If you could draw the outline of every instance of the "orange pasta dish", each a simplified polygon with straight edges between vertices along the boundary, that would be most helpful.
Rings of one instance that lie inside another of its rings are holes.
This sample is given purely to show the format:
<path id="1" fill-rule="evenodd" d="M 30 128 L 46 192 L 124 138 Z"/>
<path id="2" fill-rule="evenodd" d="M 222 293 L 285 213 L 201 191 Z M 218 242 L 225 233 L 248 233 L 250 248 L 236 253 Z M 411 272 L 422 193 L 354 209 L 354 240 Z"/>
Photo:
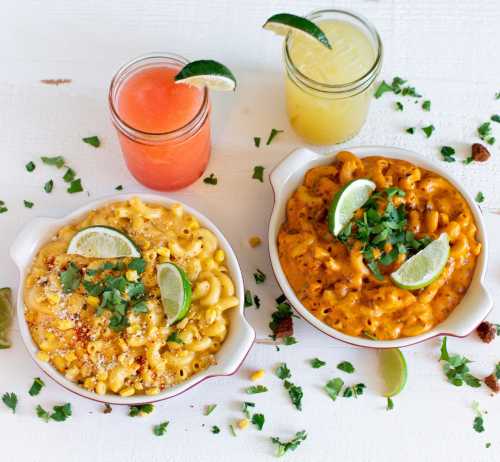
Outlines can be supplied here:
<path id="1" fill-rule="evenodd" d="M 307 172 L 303 182 L 288 200 L 285 221 L 281 226 L 278 237 L 279 258 L 286 277 L 302 304 L 316 317 L 330 326 L 349 335 L 385 340 L 422 334 L 447 318 L 465 295 L 473 276 L 481 245 L 476 238 L 477 229 L 471 210 L 462 195 L 445 179 L 435 173 L 416 166 L 406 161 L 380 157 L 358 158 L 350 152 L 341 151 L 331 165 L 315 167 Z M 444 257 L 442 270 L 423 287 L 403 288 L 393 276 L 400 268 L 437 241 L 445 239 L 449 248 Z M 329 215 L 338 198 L 350 183 L 358 179 L 366 179 L 366 183 L 373 185 L 368 198 L 353 214 L 338 233 L 333 234 Z"/>

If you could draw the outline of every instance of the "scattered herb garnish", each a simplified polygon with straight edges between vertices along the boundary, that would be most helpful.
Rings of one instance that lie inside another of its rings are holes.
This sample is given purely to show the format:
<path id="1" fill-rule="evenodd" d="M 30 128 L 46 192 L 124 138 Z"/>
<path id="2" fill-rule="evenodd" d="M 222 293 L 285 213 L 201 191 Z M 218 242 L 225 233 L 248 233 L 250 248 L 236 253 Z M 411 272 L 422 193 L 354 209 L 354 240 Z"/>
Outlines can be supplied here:
<path id="1" fill-rule="evenodd" d="M 34 163 L 35 162 L 29 161 L 25 166 L 26 170 L 29 172 L 33 172 L 35 170 L 36 166 Z"/>
<path id="2" fill-rule="evenodd" d="M 284 130 L 279 130 L 272 128 L 268 138 L 266 142 L 266 145 L 270 145 L 271 143 L 278 134 L 284 132 Z"/>
<path id="3" fill-rule="evenodd" d="M 72 180 L 68 188 L 67 187 L 67 192 L 71 194 L 74 193 L 82 192 L 83 190 L 82 184 L 81 183 L 81 179 L 74 179 L 76 180 Z"/>
<path id="4" fill-rule="evenodd" d="M 431 123 L 431 125 L 424 127 L 422 127 L 422 131 L 423 131 L 427 138 L 430 138 L 435 130 L 434 124 L 433 126 Z"/>
<path id="5" fill-rule="evenodd" d="M 305 430 L 296 433 L 294 437 L 290 440 L 286 441 L 282 441 L 277 437 L 272 437 L 271 439 L 272 443 L 276 445 L 276 456 L 279 457 L 283 456 L 287 451 L 293 451 L 307 438 L 307 434 Z"/>
<path id="6" fill-rule="evenodd" d="M 71 416 L 72 414 L 71 404 L 70 403 L 66 403 L 66 404 L 58 406 L 54 406 L 53 408 L 53 412 L 50 416 L 51 419 L 55 421 L 60 422 L 67 420 L 67 418 Z"/>
<path id="7" fill-rule="evenodd" d="M 260 432 L 261 431 L 264 425 L 265 421 L 265 417 L 264 415 L 260 413 L 257 413 L 253 415 L 251 420 L 252 424 L 256 425 L 256 426 Z"/>
<path id="8" fill-rule="evenodd" d="M 99 138 L 96 136 L 90 136 L 92 137 L 88 137 L 82 138 L 82 141 L 96 148 L 98 148 L 100 145 L 101 144 Z"/>
<path id="9" fill-rule="evenodd" d="M 487 442 L 485 445 L 486 448 L 490 448 L 491 446 L 491 442 Z"/>
<path id="10" fill-rule="evenodd" d="M 480 409 L 479 407 L 479 403 L 475 400 L 472 404 L 473 410 L 475 411 L 476 415 L 473 422 L 473 428 L 476 432 L 481 433 L 485 431 L 484 424 L 483 414 Z"/>
<path id="11" fill-rule="evenodd" d="M 377 88 L 374 94 L 374 97 L 377 99 L 381 97 L 384 93 L 389 92 L 394 92 L 393 87 L 385 82 L 386 81 L 382 81 Z"/>
<path id="12" fill-rule="evenodd" d="M 73 262 L 69 262 L 67 269 L 60 274 L 60 281 L 63 288 L 63 293 L 70 293 L 74 291 L 79 287 L 81 279 L 81 273 L 79 267 Z"/>
<path id="13" fill-rule="evenodd" d="M 246 388 L 245 392 L 248 394 L 254 394 L 263 393 L 268 391 L 267 387 L 266 387 L 262 385 L 257 385 L 255 386 L 251 386 Z"/>
<path id="14" fill-rule="evenodd" d="M 50 415 L 49 414 L 46 410 L 41 407 L 41 405 L 37 405 L 36 409 L 36 413 L 38 417 L 48 423 L 50 419 Z"/>
<path id="15" fill-rule="evenodd" d="M 140 405 L 130 406 L 128 415 L 131 417 L 134 417 L 147 415 L 153 412 L 154 408 L 153 404 L 142 404 L 144 405 Z"/>
<path id="16" fill-rule="evenodd" d="M 31 209 L 34 205 L 34 203 L 26 200 L 23 201 L 25 207 Z"/>
<path id="17" fill-rule="evenodd" d="M 158 436 L 162 436 L 166 433 L 168 425 L 169 425 L 169 421 L 165 421 L 153 427 L 153 431 L 154 435 Z"/>
<path id="18" fill-rule="evenodd" d="M 18 396 L 14 393 L 6 393 L 2 395 L 2 400 L 5 405 L 15 414 L 18 401 Z"/>
<path id="19" fill-rule="evenodd" d="M 130 263 L 127 265 L 128 269 L 137 271 L 138 275 L 144 273 L 147 265 L 146 266 L 146 261 L 142 258 L 133 258 Z"/>
<path id="20" fill-rule="evenodd" d="M 500 123 L 500 115 L 496 114 L 495 114 L 493 115 L 492 115 L 490 119 L 495 122 Z"/>
<path id="21" fill-rule="evenodd" d="M 296 408 L 296 409 L 301 411 L 302 409 L 302 404 L 301 404 L 303 396 L 303 392 L 302 388 L 287 380 L 284 380 L 284 386 L 286 390 L 287 388 L 292 403 Z"/>
<path id="22" fill-rule="evenodd" d="M 60 156 L 56 156 L 54 157 L 41 157 L 42 162 L 48 165 L 54 166 L 58 168 L 59 169 L 63 167 L 65 163 L 64 157 Z"/>
<path id="23" fill-rule="evenodd" d="M 404 109 L 404 107 L 402 103 L 398 101 L 395 104 L 395 110 L 398 111 L 403 111 Z"/>
<path id="24" fill-rule="evenodd" d="M 474 159 L 473 158 L 471 154 L 470 156 L 469 156 L 465 159 L 463 161 L 464 164 L 467 165 L 473 162 Z"/>
<path id="25" fill-rule="evenodd" d="M 246 289 L 244 295 L 244 307 L 246 308 L 252 306 L 253 304 L 252 294 L 250 290 Z"/>
<path id="26" fill-rule="evenodd" d="M 358 383 L 358 384 L 353 385 L 344 389 L 343 397 L 349 398 L 352 397 L 357 398 L 358 396 L 363 394 L 364 390 L 366 387 L 366 385 L 362 383 Z"/>
<path id="27" fill-rule="evenodd" d="M 429 100 L 425 100 L 422 104 L 422 109 L 425 111 L 429 112 L 431 109 L 431 101 Z"/>
<path id="28" fill-rule="evenodd" d="M 266 275 L 259 269 L 258 268 L 254 274 L 253 274 L 255 281 L 256 284 L 262 284 L 264 283 L 266 279 Z"/>
<path id="29" fill-rule="evenodd" d="M 212 185 L 217 185 L 218 181 L 217 177 L 213 174 L 215 173 L 211 173 L 209 176 L 204 178 L 203 181 L 204 183 Z"/>
<path id="30" fill-rule="evenodd" d="M 175 332 L 170 333 L 167 338 L 167 342 L 172 342 L 180 344 L 182 344 L 184 343 L 182 339 L 178 336 L 178 331 L 173 331 Z"/>
<path id="31" fill-rule="evenodd" d="M 349 374 L 354 372 L 355 370 L 355 369 L 351 363 L 347 361 L 343 361 L 337 365 L 337 369 L 341 370 Z"/>
<path id="32" fill-rule="evenodd" d="M 47 193 L 51 193 L 54 185 L 53 180 L 49 180 L 49 181 L 45 183 L 44 187 L 44 191 Z"/>
<path id="33" fill-rule="evenodd" d="M 232 436 L 234 437 L 238 436 L 237 435 L 234 428 L 232 424 L 229 425 L 229 430 Z"/>
<path id="34" fill-rule="evenodd" d="M 3 213 L 7 212 L 8 210 L 9 209 L 5 206 L 5 202 L 1 200 L 0 201 L 0 214 Z"/>
<path id="35" fill-rule="evenodd" d="M 255 294 L 253 301 L 254 299 L 254 302 L 256 309 L 259 309 L 261 305 L 260 300 L 260 298 L 256 295 Z"/>
<path id="36" fill-rule="evenodd" d="M 251 402 L 244 402 L 242 407 L 242 411 L 246 417 L 246 418 L 250 419 L 251 415 L 250 414 L 250 409 L 248 408 L 252 408 L 255 407 L 255 403 Z"/>
<path id="37" fill-rule="evenodd" d="M 280 364 L 276 369 L 276 374 L 280 379 L 284 380 L 288 378 L 291 378 L 291 373 L 286 363 L 280 363 Z"/>
<path id="38" fill-rule="evenodd" d="M 63 180 L 68 183 L 70 183 L 75 179 L 76 173 L 74 170 L 68 167 L 66 172 L 64 176 L 63 175 Z"/>
<path id="39" fill-rule="evenodd" d="M 331 398 L 334 402 L 337 399 L 344 384 L 343 380 L 340 378 L 334 378 L 327 382 L 324 388 L 327 393 Z"/>
<path id="40" fill-rule="evenodd" d="M 480 380 L 474 376 L 470 374 L 468 365 L 471 361 L 464 356 L 456 355 L 449 355 L 447 348 L 447 337 L 444 337 L 442 342 L 440 360 L 444 362 L 443 366 L 443 370 L 449 382 L 455 386 L 462 386 L 464 383 L 471 387 L 476 388 L 481 386 Z"/>
<path id="41" fill-rule="evenodd" d="M 115 187 L 115 190 L 120 191 L 124 190 L 123 189 L 123 185 L 119 185 Z"/>
<path id="42" fill-rule="evenodd" d="M 489 122 L 485 122 L 479 126 L 477 130 L 479 136 L 482 140 L 486 140 L 491 134 L 491 123 Z"/>
<path id="43" fill-rule="evenodd" d="M 443 146 L 440 151 L 444 161 L 447 162 L 455 162 L 456 160 L 454 156 L 455 156 L 455 149 L 449 146 Z"/>
<path id="44" fill-rule="evenodd" d="M 37 396 L 45 385 L 45 384 L 41 378 L 37 377 L 38 378 L 35 378 L 28 392 L 30 396 Z"/>
<path id="45" fill-rule="evenodd" d="M 294 338 L 296 337 L 291 336 L 287 336 L 283 338 L 283 344 L 287 346 L 289 346 L 298 343 L 298 341 Z"/>
<path id="46" fill-rule="evenodd" d="M 500 99 L 500 92 L 496 92 L 498 93 L 495 93 L 495 99 L 498 99 L 496 100 Z"/>
<path id="47" fill-rule="evenodd" d="M 386 410 L 388 411 L 393 410 L 394 406 L 394 403 L 391 397 L 387 397 L 387 401 Z"/>
<path id="48" fill-rule="evenodd" d="M 106 414 L 110 414 L 112 412 L 112 408 L 110 404 L 105 402 L 104 407 L 103 413 Z"/>
<path id="49" fill-rule="evenodd" d="M 290 306 L 286 301 L 282 302 L 278 302 L 281 298 L 277 298 L 277 303 L 276 311 L 272 313 L 271 318 L 271 322 L 268 324 L 273 334 L 271 336 L 274 340 L 281 332 L 281 326 L 285 323 L 289 323 L 292 327 L 292 316 L 294 316 L 292 310 Z M 290 328 L 293 329 L 293 327 Z"/>
<path id="50" fill-rule="evenodd" d="M 475 199 L 475 200 L 477 203 L 481 203 L 484 202 L 485 198 L 484 194 L 480 191 L 476 194 Z"/>
<path id="51" fill-rule="evenodd" d="M 407 132 L 405 133 L 412 134 L 412 136 L 415 132 L 415 127 L 410 127 L 405 130 Z"/>
<path id="52" fill-rule="evenodd" d="M 205 408 L 204 415 L 207 416 L 211 414 L 215 409 L 217 406 L 217 404 L 210 404 L 212 405 L 207 405 Z"/>
<path id="53" fill-rule="evenodd" d="M 313 358 L 310 362 L 312 367 L 315 368 L 320 368 L 326 365 L 326 362 L 323 361 L 318 358 Z"/>
<path id="54" fill-rule="evenodd" d="M 263 183 L 263 177 L 264 167 L 262 166 L 255 166 L 254 169 L 252 177 L 252 179 L 255 179 Z"/>
<path id="55" fill-rule="evenodd" d="M 261 139 L 261 137 L 255 137 L 253 138 L 255 147 L 258 148 L 260 147 Z"/>
<path id="56" fill-rule="evenodd" d="M 215 425 L 211 427 L 211 431 L 213 434 L 217 434 L 220 433 L 220 428 L 217 426 Z"/>

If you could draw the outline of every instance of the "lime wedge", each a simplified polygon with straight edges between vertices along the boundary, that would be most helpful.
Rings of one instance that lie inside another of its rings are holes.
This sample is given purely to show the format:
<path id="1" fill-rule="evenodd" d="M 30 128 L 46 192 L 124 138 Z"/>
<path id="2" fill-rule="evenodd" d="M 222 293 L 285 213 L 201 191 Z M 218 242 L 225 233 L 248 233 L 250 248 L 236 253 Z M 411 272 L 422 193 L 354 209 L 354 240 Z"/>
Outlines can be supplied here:
<path id="1" fill-rule="evenodd" d="M 400 393 L 404 388 L 406 384 L 408 374 L 406 361 L 401 351 L 395 347 L 391 349 L 384 349 L 379 351 L 380 367 L 381 373 L 386 385 L 386 390 L 383 395 L 386 397 L 392 397 Z"/>
<path id="2" fill-rule="evenodd" d="M 336 237 L 350 221 L 357 210 L 365 204 L 376 187 L 376 185 L 373 181 L 366 179 L 357 179 L 348 183 L 339 191 L 335 195 L 331 204 L 328 215 L 328 224 L 330 232 Z"/>
<path id="3" fill-rule="evenodd" d="M 160 289 L 161 297 L 164 310 L 167 320 L 169 326 L 183 319 L 187 314 L 189 310 L 191 302 L 191 294 L 192 292 L 190 283 L 184 271 L 179 267 L 172 263 L 164 263 L 157 266 L 157 278 Z"/>
<path id="4" fill-rule="evenodd" d="M 420 251 L 405 262 L 397 271 L 393 272 L 390 276 L 395 285 L 403 289 L 414 290 L 422 288 L 427 286 L 436 280 L 441 274 L 444 269 L 449 257 L 450 249 L 449 240 L 447 234 L 443 233 L 439 238 L 433 241 Z"/>
<path id="5" fill-rule="evenodd" d="M 303 17 L 281 12 L 280 14 L 276 14 L 270 17 L 263 26 L 264 29 L 269 30 L 281 36 L 286 36 L 291 31 L 303 34 L 308 37 L 318 41 L 331 50 L 332 47 L 325 33 L 313 22 Z"/>
<path id="6" fill-rule="evenodd" d="M 76 233 L 69 244 L 67 251 L 68 254 L 75 254 L 87 257 L 96 258 L 140 257 L 140 251 L 133 241 L 126 235 L 115 228 L 104 226 L 92 226 L 83 229 Z"/>
<path id="7" fill-rule="evenodd" d="M 2 288 L 0 291 L 0 349 L 11 348 L 10 335 L 10 330 L 12 323 L 13 313 L 12 315 L 11 294 L 11 288 Z"/>
<path id="8" fill-rule="evenodd" d="M 184 83 L 200 87 L 206 86 L 212 90 L 229 91 L 234 91 L 236 87 L 236 80 L 232 72 L 224 65 L 218 62 L 211 60 L 201 60 L 191 62 L 184 66 L 175 77 L 175 83 Z"/>

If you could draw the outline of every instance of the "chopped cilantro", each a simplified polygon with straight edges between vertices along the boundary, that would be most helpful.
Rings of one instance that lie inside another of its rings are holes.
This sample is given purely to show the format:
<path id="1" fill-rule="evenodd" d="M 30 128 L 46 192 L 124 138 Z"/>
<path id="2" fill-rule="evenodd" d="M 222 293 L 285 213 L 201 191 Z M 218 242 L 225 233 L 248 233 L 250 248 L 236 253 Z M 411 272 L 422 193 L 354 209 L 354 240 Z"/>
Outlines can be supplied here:
<path id="1" fill-rule="evenodd" d="M 211 414 L 215 409 L 217 406 L 217 404 L 210 404 L 205 407 L 204 415 L 207 416 Z"/>
<path id="2" fill-rule="evenodd" d="M 286 363 L 280 363 L 280 364 L 276 369 L 276 374 L 280 379 L 284 380 L 288 378 L 291 378 L 291 373 Z"/>
<path id="3" fill-rule="evenodd" d="M 323 361 L 318 358 L 313 358 L 310 362 L 312 367 L 315 368 L 320 368 L 326 365 L 326 362 Z"/>
<path id="4" fill-rule="evenodd" d="M 495 99 L 498 99 L 496 100 L 500 99 L 500 92 L 496 92 L 498 93 L 495 93 Z"/>
<path id="5" fill-rule="evenodd" d="M 277 302 L 275 303 L 279 304 L 287 302 L 287 299 L 284 294 L 282 294 L 274 300 Z"/>
<path id="6" fill-rule="evenodd" d="M 237 435 L 234 428 L 232 424 L 229 425 L 229 430 L 232 436 L 234 437 L 238 436 Z"/>
<path id="7" fill-rule="evenodd" d="M 305 430 L 296 433 L 294 437 L 287 441 L 283 441 L 276 437 L 271 438 L 272 443 L 276 445 L 276 456 L 281 457 L 287 452 L 296 450 L 299 445 L 307 438 L 307 434 Z"/>
<path id="8" fill-rule="evenodd" d="M 468 156 L 467 158 L 463 160 L 463 162 L 466 166 L 467 165 L 473 162 L 473 160 L 474 160 L 472 156 Z"/>
<path id="9" fill-rule="evenodd" d="M 298 341 L 294 338 L 296 337 L 291 336 L 287 336 L 283 338 L 283 341 L 284 345 L 289 346 L 298 343 Z"/>
<path id="10" fill-rule="evenodd" d="M 429 112 L 431 109 L 431 101 L 429 100 L 425 100 L 422 104 L 422 109 L 425 111 Z"/>
<path id="11" fill-rule="evenodd" d="M 347 361 L 342 361 L 337 365 L 337 369 L 338 369 L 350 374 L 354 372 L 355 370 L 355 369 L 351 363 Z"/>
<path id="12" fill-rule="evenodd" d="M 387 397 L 387 401 L 386 410 L 388 411 L 393 410 L 394 406 L 394 403 L 391 397 Z"/>
<path id="13" fill-rule="evenodd" d="M 496 141 L 496 138 L 494 137 L 490 137 L 486 139 L 486 142 L 490 145 L 494 145 Z"/>
<path id="14" fill-rule="evenodd" d="M 255 147 L 258 148 L 260 147 L 261 139 L 260 137 L 255 137 L 253 138 Z"/>
<path id="15" fill-rule="evenodd" d="M 89 144 L 97 149 L 100 145 L 101 144 L 99 139 L 98 136 L 90 136 L 92 137 L 88 137 L 82 138 L 82 140 L 83 142 Z"/>
<path id="16" fill-rule="evenodd" d="M 147 313 L 150 311 L 149 310 L 145 301 L 140 301 L 135 304 L 131 306 L 132 312 L 136 314 L 143 313 Z"/>
<path id="17" fill-rule="evenodd" d="M 140 258 L 133 258 L 129 264 L 127 265 L 128 269 L 137 271 L 138 274 L 143 274 L 146 268 L 146 262 L 144 259 Z"/>
<path id="18" fill-rule="evenodd" d="M 410 127 L 405 130 L 407 132 L 405 133 L 412 134 L 412 136 L 415 132 L 415 127 Z"/>
<path id="19" fill-rule="evenodd" d="M 58 406 L 54 406 L 53 408 L 53 412 L 50 416 L 51 419 L 58 422 L 62 422 L 72 415 L 71 403 L 66 403 L 66 404 Z"/>
<path id="20" fill-rule="evenodd" d="M 213 434 L 217 434 L 220 433 L 220 428 L 218 426 L 214 425 L 215 426 L 212 426 L 211 431 Z"/>
<path id="21" fill-rule="evenodd" d="M 75 179 L 76 173 L 74 170 L 68 167 L 66 172 L 64 176 L 63 175 L 63 180 L 68 183 L 70 183 Z"/>
<path id="22" fill-rule="evenodd" d="M 492 115 L 490 119 L 495 122 L 500 123 L 500 115 L 496 114 L 495 114 L 493 115 Z"/>
<path id="23" fill-rule="evenodd" d="M 491 133 L 491 123 L 489 122 L 485 122 L 479 126 L 477 130 L 479 137 L 483 140 L 485 140 L 490 137 Z"/>
<path id="24" fill-rule="evenodd" d="M 123 185 L 119 185 L 115 187 L 115 190 L 120 191 L 124 190 L 123 189 Z"/>
<path id="25" fill-rule="evenodd" d="M 212 185 L 217 185 L 218 181 L 217 177 L 213 174 L 215 173 L 211 173 L 209 176 L 204 178 L 203 181 L 204 183 Z"/>
<path id="26" fill-rule="evenodd" d="M 254 394 L 263 393 L 268 391 L 267 387 L 266 387 L 262 385 L 257 385 L 255 386 L 251 386 L 246 388 L 245 392 L 248 394 Z"/>
<path id="27" fill-rule="evenodd" d="M 431 125 L 424 127 L 422 127 L 422 131 L 423 131 L 427 138 L 430 138 L 435 130 L 434 124 L 433 126 L 431 123 Z"/>
<path id="28" fill-rule="evenodd" d="M 491 446 L 491 442 L 487 442 L 485 445 L 486 448 L 490 448 Z"/>
<path id="29" fill-rule="evenodd" d="M 184 343 L 182 339 L 178 337 L 178 331 L 173 331 L 175 332 L 170 333 L 168 337 L 167 338 L 167 342 L 172 342 L 180 344 L 182 344 Z"/>
<path id="30" fill-rule="evenodd" d="M 449 355 L 447 348 L 447 337 L 444 337 L 442 342 L 441 349 L 440 361 L 444 362 L 443 367 L 443 371 L 451 384 L 458 387 L 463 385 L 464 383 L 471 387 L 476 388 L 481 386 L 481 381 L 471 374 L 470 374 L 468 365 L 471 361 L 464 356 L 456 355 Z"/>
<path id="31" fill-rule="evenodd" d="M 45 384 L 41 378 L 37 377 L 38 378 L 35 378 L 28 392 L 30 396 L 37 396 L 45 385 Z"/>
<path id="32" fill-rule="evenodd" d="M 69 262 L 68 266 L 66 270 L 60 273 L 60 279 L 64 294 L 65 293 L 70 293 L 74 291 L 79 287 L 81 279 L 81 273 L 79 268 L 74 262 Z"/>
<path id="33" fill-rule="evenodd" d="M 242 411 L 247 418 L 250 419 L 250 409 L 248 408 L 252 408 L 255 407 L 255 403 L 251 402 L 244 402 L 242 407 Z"/>
<path id="34" fill-rule="evenodd" d="M 245 308 L 250 307 L 253 305 L 252 295 L 251 291 L 247 289 L 244 294 L 244 306 Z"/>
<path id="35" fill-rule="evenodd" d="M 153 412 L 154 408 L 155 407 L 151 404 L 142 404 L 144 405 L 140 405 L 130 406 L 128 415 L 131 417 L 134 417 L 147 415 Z"/>
<path id="36" fill-rule="evenodd" d="M 35 170 L 36 166 L 34 163 L 35 162 L 29 161 L 25 166 L 26 170 L 29 172 L 33 172 Z"/>
<path id="37" fill-rule="evenodd" d="M 42 162 L 46 164 L 47 165 L 55 166 L 59 169 L 63 167 L 65 163 L 64 157 L 60 156 L 56 156 L 54 157 L 41 157 Z"/>
<path id="38" fill-rule="evenodd" d="M 167 429 L 168 424 L 169 426 L 169 421 L 165 421 L 153 427 L 153 431 L 154 435 L 158 436 L 162 436 L 166 433 Z"/>
<path id="39" fill-rule="evenodd" d="M 353 385 L 344 389 L 343 397 L 349 398 L 352 397 L 357 398 L 358 396 L 363 394 L 364 390 L 366 387 L 366 385 L 362 383 L 358 383 L 358 384 Z"/>
<path id="40" fill-rule="evenodd" d="M 76 180 L 72 180 L 68 188 L 67 187 L 67 192 L 71 194 L 81 192 L 83 191 L 83 188 L 81 183 L 81 179 L 74 179 Z"/>
<path id="41" fill-rule="evenodd" d="M 276 333 L 279 326 L 281 322 L 287 318 L 291 318 L 293 315 L 292 310 L 290 306 L 287 302 L 282 302 L 277 305 L 276 311 L 272 313 L 271 317 L 271 321 L 268 325 L 273 333 L 273 338 L 275 338 Z"/>
<path id="42" fill-rule="evenodd" d="M 253 298 L 256 309 L 259 309 L 261 305 L 260 298 L 256 295 L 255 294 L 254 298 Z"/>
<path id="43" fill-rule="evenodd" d="M 263 173 L 265 168 L 262 166 L 255 166 L 254 169 L 252 177 L 252 179 L 255 179 L 263 183 Z"/>
<path id="44" fill-rule="evenodd" d="M 15 414 L 18 401 L 18 396 L 14 393 L 6 393 L 2 395 L 2 400 L 5 405 Z"/>
<path id="45" fill-rule="evenodd" d="M 34 205 L 34 203 L 26 200 L 23 201 L 25 207 L 31 209 Z"/>
<path id="46" fill-rule="evenodd" d="M 296 408 L 296 409 L 301 411 L 302 409 L 302 405 L 303 391 L 301 387 L 296 385 L 291 382 L 285 379 L 284 383 L 284 387 L 288 390 L 290 398 L 292 403 Z"/>
<path id="47" fill-rule="evenodd" d="M 420 98 L 422 95 L 417 92 L 414 87 L 408 86 L 403 88 L 401 94 L 404 96 L 409 96 L 411 97 Z"/>
<path id="48" fill-rule="evenodd" d="M 377 88 L 374 94 L 374 97 L 378 99 L 379 98 L 385 93 L 388 92 L 393 92 L 393 87 L 385 82 L 386 81 L 382 81 Z"/>
<path id="49" fill-rule="evenodd" d="M 325 390 L 332 400 L 335 401 L 339 395 L 342 388 L 344 384 L 343 380 L 340 378 L 335 378 L 329 381 L 328 381 L 324 387 Z"/>
<path id="50" fill-rule="evenodd" d="M 456 160 L 454 156 L 455 156 L 455 149 L 449 146 L 443 146 L 440 151 L 444 161 L 447 162 L 455 162 Z"/>
<path id="51" fill-rule="evenodd" d="M 37 405 L 36 409 L 36 413 L 38 417 L 48 423 L 50 419 L 50 415 L 49 414 L 46 410 L 41 407 L 41 405 Z"/>
<path id="52" fill-rule="evenodd" d="M 500 379 L 500 362 L 498 362 L 495 367 L 495 375 L 497 379 Z"/>
<path id="53" fill-rule="evenodd" d="M 480 409 L 479 407 L 479 403 L 475 400 L 472 404 L 473 410 L 475 411 L 476 415 L 473 422 L 473 428 L 476 432 L 481 433 L 485 431 L 484 424 L 483 414 Z"/>
<path id="54" fill-rule="evenodd" d="M 45 183 L 44 187 L 44 191 L 47 193 L 51 193 L 53 189 L 54 185 L 53 180 L 49 180 L 49 181 Z"/>
<path id="55" fill-rule="evenodd" d="M 268 138 L 266 142 L 266 145 L 270 145 L 271 143 L 278 134 L 284 132 L 284 130 L 279 130 L 272 128 Z"/>
<path id="56" fill-rule="evenodd" d="M 477 203 L 481 203 L 484 202 L 485 198 L 484 194 L 480 191 L 476 194 L 475 199 L 475 200 Z"/>
<path id="57" fill-rule="evenodd" d="M 397 111 L 401 111 L 401 113 L 404 109 L 404 107 L 402 103 L 398 101 L 395 104 L 395 110 Z"/>
<path id="58" fill-rule="evenodd" d="M 258 268 L 254 274 L 253 274 L 255 281 L 256 284 L 262 284 L 264 283 L 266 279 L 266 275 L 259 269 Z"/>
<path id="59" fill-rule="evenodd" d="M 263 414 L 257 413 L 252 416 L 251 422 L 257 427 L 259 431 L 261 431 L 264 425 L 265 421 L 265 417 Z"/>

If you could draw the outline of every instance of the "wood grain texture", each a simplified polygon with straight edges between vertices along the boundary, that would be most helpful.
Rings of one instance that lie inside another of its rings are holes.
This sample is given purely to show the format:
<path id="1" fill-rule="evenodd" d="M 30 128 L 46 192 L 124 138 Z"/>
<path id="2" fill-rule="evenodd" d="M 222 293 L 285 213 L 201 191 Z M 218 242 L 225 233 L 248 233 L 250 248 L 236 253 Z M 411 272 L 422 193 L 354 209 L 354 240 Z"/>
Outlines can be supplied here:
<path id="1" fill-rule="evenodd" d="M 303 144 L 291 131 L 284 110 L 280 38 L 259 29 L 267 17 L 282 10 L 303 14 L 314 8 L 345 7 L 363 14 L 375 24 L 383 38 L 385 54 L 381 78 L 406 77 L 433 103 L 431 113 L 424 112 L 409 99 L 403 113 L 393 111 L 395 98 L 388 96 L 373 102 L 370 117 L 360 135 L 345 146 L 365 144 L 394 145 L 418 151 L 439 163 L 441 145 L 455 146 L 458 158 L 465 159 L 479 124 L 500 111 L 500 102 L 493 99 L 499 88 L 500 5 L 497 0 L 462 2 L 452 0 L 254 1 L 135 0 L 77 1 L 3 0 L 4 19 L 0 33 L 2 71 L 0 75 L 0 161 L 0 199 L 6 202 L 10 211 L 0 216 L 1 286 L 17 286 L 17 273 L 8 255 L 9 246 L 20 227 L 36 216 L 60 216 L 89 201 L 88 194 L 67 195 L 60 173 L 38 162 L 35 172 L 28 174 L 23 165 L 44 155 L 63 155 L 82 178 L 91 199 L 114 192 L 115 185 L 123 184 L 126 191 L 143 191 L 125 169 L 107 111 L 107 86 L 116 68 L 131 57 L 155 50 L 173 51 L 193 59 L 210 57 L 222 61 L 234 70 L 240 83 L 236 94 L 213 94 L 214 151 L 207 173 L 214 172 L 220 180 L 216 188 L 200 182 L 174 195 L 211 217 L 224 230 L 240 260 L 247 286 L 262 298 L 262 309 L 247 312 L 261 339 L 267 337 L 269 317 L 279 292 L 271 276 L 266 245 L 251 250 L 246 240 L 253 234 L 264 238 L 272 205 L 271 187 L 251 179 L 253 165 L 263 165 L 267 174 L 288 152 Z M 256 345 L 237 376 L 210 381 L 176 399 L 158 406 L 154 414 L 144 419 L 129 419 L 124 408 L 115 407 L 111 415 L 103 415 L 100 406 L 74 397 L 46 378 L 47 386 L 36 399 L 26 393 L 38 370 L 29 358 L 15 328 L 13 349 L 0 351 L 0 394 L 14 390 L 20 397 L 19 411 L 14 417 L 0 402 L 1 462 L 73 461 L 159 461 L 182 462 L 275 460 L 269 436 L 287 437 L 305 428 L 310 434 L 300 449 L 285 456 L 288 461 L 316 461 L 337 460 L 353 462 L 440 461 L 498 461 L 500 418 L 498 397 L 492 399 L 486 390 L 458 389 L 445 382 L 437 360 L 439 343 L 435 340 L 405 350 L 410 370 L 409 384 L 391 412 L 386 412 L 374 352 L 350 348 L 321 335 L 299 320 L 295 331 L 299 344 L 276 351 L 272 346 Z M 464 166 L 460 161 L 447 166 L 471 193 L 484 192 L 487 208 L 500 209 L 500 125 L 495 125 L 498 141 L 487 164 Z M 268 372 L 263 382 L 271 392 L 250 397 L 267 417 L 262 433 L 250 428 L 233 438 L 227 426 L 243 416 L 240 410 L 250 371 L 261 368 Z M 474 337 L 450 341 L 450 350 L 473 358 L 472 371 L 480 377 L 489 374 L 500 357 L 500 340 L 487 347 Z M 495 300 L 500 297 L 500 242 L 494 238 L 500 226 L 500 216 L 486 217 L 492 242 L 487 283 Z M 357 400 L 338 399 L 334 404 L 321 389 L 326 381 L 340 375 L 348 382 L 365 382 L 368 392 Z M 295 411 L 273 371 L 279 361 L 288 361 L 295 381 L 304 387 L 304 411 Z M 73 405 L 74 415 L 67 423 L 44 423 L 36 418 L 34 409 L 39 403 L 48 408 L 69 400 Z M 472 431 L 473 399 L 490 411 L 485 419 L 486 432 L 480 435 Z M 285 129 L 272 145 L 254 149 L 253 136 L 266 138 L 271 128 Z M 406 127 L 432 124 L 437 132 L 428 141 L 419 130 L 412 136 L 403 133 Z M 334 368 L 342 360 L 351 360 L 358 370 L 352 378 Z M 151 426 L 167 419 L 171 422 L 165 437 L 154 437 Z M 255 286 L 251 275 L 258 267 L 269 275 L 265 286 Z M 101 148 L 95 149 L 81 142 L 82 137 L 96 134 L 104 141 Z M 42 85 L 40 79 L 72 78 L 71 84 L 56 86 Z M 316 356 L 329 363 L 316 371 L 306 362 Z M 43 184 L 52 177 L 56 186 L 51 196 L 43 192 Z M 202 415 L 203 405 L 217 403 L 218 407 L 208 418 Z M 212 424 L 222 427 L 219 436 L 209 432 Z M 32 210 L 23 208 L 23 199 L 36 203 Z M 489 318 L 500 320 L 498 307 Z"/>

